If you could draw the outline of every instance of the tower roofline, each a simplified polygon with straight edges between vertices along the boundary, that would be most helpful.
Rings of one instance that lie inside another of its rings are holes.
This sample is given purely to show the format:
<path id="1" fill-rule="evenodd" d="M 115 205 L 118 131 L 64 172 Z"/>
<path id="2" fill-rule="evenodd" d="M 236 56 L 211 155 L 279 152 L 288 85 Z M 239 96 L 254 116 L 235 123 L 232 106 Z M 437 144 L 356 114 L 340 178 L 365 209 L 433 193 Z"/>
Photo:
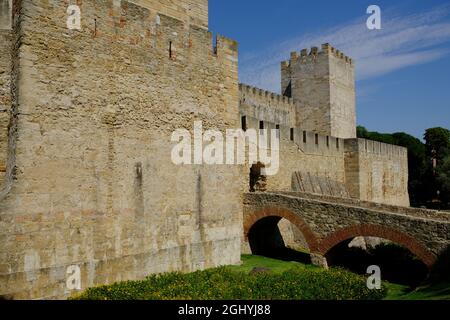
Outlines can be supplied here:
<path id="1" fill-rule="evenodd" d="M 354 65 L 354 60 L 345 54 L 328 43 L 322 44 L 320 49 L 317 47 L 312 47 L 308 49 L 303 49 L 299 51 L 295 51 L 290 53 L 290 59 L 281 63 L 285 66 L 289 66 L 290 64 L 308 56 L 327 55 L 332 55 L 337 58 L 341 59 L 350 65 Z"/>

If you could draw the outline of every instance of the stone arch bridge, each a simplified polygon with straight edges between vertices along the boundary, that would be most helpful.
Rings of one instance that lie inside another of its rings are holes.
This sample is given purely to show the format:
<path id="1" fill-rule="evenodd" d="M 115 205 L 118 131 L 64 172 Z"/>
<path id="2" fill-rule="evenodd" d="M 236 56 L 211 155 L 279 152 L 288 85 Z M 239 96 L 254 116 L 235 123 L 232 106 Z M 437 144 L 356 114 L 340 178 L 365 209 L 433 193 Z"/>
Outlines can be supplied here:
<path id="1" fill-rule="evenodd" d="M 259 225 L 268 228 L 275 227 L 283 217 L 296 226 L 302 233 L 309 247 L 312 263 L 323 266 L 327 266 L 326 254 L 338 244 L 358 236 L 377 237 L 385 239 L 401 245 L 410 251 L 430 268 L 436 263 L 438 256 L 450 247 L 450 215 L 443 212 L 378 204 L 350 199 L 344 199 L 300 193 L 286 192 L 278 193 L 247 193 L 244 197 L 244 240 L 248 243 L 250 232 Z"/>

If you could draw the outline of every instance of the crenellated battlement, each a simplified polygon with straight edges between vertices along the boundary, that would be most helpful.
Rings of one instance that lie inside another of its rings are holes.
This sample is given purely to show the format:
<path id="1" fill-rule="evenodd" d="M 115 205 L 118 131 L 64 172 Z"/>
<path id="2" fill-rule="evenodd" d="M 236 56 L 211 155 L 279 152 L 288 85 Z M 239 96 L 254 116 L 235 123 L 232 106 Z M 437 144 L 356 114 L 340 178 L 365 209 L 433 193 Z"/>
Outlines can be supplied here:
<path id="1" fill-rule="evenodd" d="M 287 105 L 294 106 L 294 104 L 293 99 L 276 93 L 271 92 L 266 90 L 240 83 L 239 88 L 241 93 L 241 97 L 246 96 L 251 96 L 266 99 L 270 104 L 270 102 L 275 103 L 283 103 Z"/>
<path id="2" fill-rule="evenodd" d="M 351 65 L 353 65 L 353 59 L 346 55 L 342 52 L 329 44 L 330 43 L 324 43 L 326 44 L 322 44 L 321 49 L 322 49 L 321 52 L 323 54 L 329 54 L 333 55 L 337 58 L 344 60 L 347 63 Z"/>
<path id="3" fill-rule="evenodd" d="M 353 59 L 349 57 L 339 50 L 327 43 L 322 44 L 321 48 L 317 47 L 312 47 L 309 49 L 303 49 L 297 53 L 297 51 L 291 52 L 290 60 L 282 62 L 282 67 L 289 67 L 293 63 L 300 61 L 301 63 L 305 63 L 309 61 L 316 61 L 319 56 L 325 56 L 323 55 L 333 56 L 341 60 L 350 65 L 353 65 Z"/>
<path id="4" fill-rule="evenodd" d="M 291 125 L 295 125 L 295 106 L 292 99 L 278 94 L 254 87 L 243 84 L 239 84 L 240 104 L 240 112 L 242 116 L 251 116 L 259 119 L 263 121 L 268 121 L 279 124 Z"/>
<path id="5" fill-rule="evenodd" d="M 196 25 L 203 28 L 208 29 L 208 0 L 180 0 L 176 1 L 158 0 L 127 0 L 129 2 L 159 13 L 165 15 L 173 17 L 186 23 Z M 115 0 L 115 4 L 120 6 L 125 1 Z"/>
<path id="6" fill-rule="evenodd" d="M 90 2 L 80 2 L 79 6 L 82 13 L 81 30 L 68 30 L 65 18 L 67 7 L 63 2 L 46 2 L 45 9 L 52 24 L 57 28 L 57 33 L 66 34 L 68 50 L 76 49 L 74 45 L 70 44 L 70 39 L 76 37 L 75 45 L 82 42 L 89 43 L 85 47 L 104 45 L 102 46 L 121 45 L 130 50 L 139 50 L 146 51 L 147 55 L 141 55 L 142 61 L 134 59 L 133 63 L 144 62 L 145 56 L 149 58 L 154 55 L 171 60 L 179 65 L 194 60 L 221 64 L 225 68 L 232 64 L 237 65 L 237 42 L 226 37 L 218 35 L 213 40 L 213 33 L 207 30 L 204 26 L 191 23 L 185 19 L 181 19 L 174 13 L 167 15 L 161 12 L 170 11 L 154 5 L 157 1 L 99 1 L 94 4 Z M 42 7 L 43 3 L 35 3 L 36 7 Z M 39 32 L 35 31 L 38 37 Z"/>
<path id="7" fill-rule="evenodd" d="M 291 53 L 290 59 L 281 63 L 281 87 L 283 94 L 293 98 L 297 107 L 297 126 L 301 126 L 309 130 L 328 135 L 344 138 L 356 138 L 356 108 L 354 70 L 353 60 L 326 42 L 320 47 L 314 47 Z"/>

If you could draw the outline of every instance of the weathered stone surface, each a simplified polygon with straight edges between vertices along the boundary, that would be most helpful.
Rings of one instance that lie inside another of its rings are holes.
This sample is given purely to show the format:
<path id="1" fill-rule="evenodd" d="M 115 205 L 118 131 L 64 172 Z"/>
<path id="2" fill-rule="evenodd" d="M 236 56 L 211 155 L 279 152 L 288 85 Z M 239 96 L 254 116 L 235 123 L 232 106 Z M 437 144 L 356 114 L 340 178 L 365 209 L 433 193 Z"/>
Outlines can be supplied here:
<path id="1" fill-rule="evenodd" d="M 406 148 L 363 139 L 349 139 L 345 141 L 346 159 L 345 166 L 347 181 L 347 187 L 352 197 L 358 199 L 374 202 L 405 206 L 410 206 L 408 190 L 408 157 Z"/>
<path id="2" fill-rule="evenodd" d="M 3 183 L 4 176 L 6 172 L 7 153 L 8 143 L 8 128 L 10 119 L 11 105 L 12 100 L 11 93 L 11 47 L 12 35 L 10 30 L 2 30 L 0 29 L 0 183 Z"/>
<path id="3" fill-rule="evenodd" d="M 134 3 L 143 7 L 150 9 L 151 12 L 158 13 L 165 15 L 170 16 L 189 24 L 195 24 L 204 28 L 208 29 L 208 0 L 130 0 L 129 3 Z M 120 3 L 125 1 L 115 0 L 116 5 L 120 5 Z"/>
<path id="4" fill-rule="evenodd" d="M 306 241 L 303 235 L 299 229 L 287 219 L 281 219 L 279 223 L 278 222 L 278 227 L 282 236 L 284 242 L 286 246 L 295 250 L 309 251 L 308 243 Z"/>
<path id="5" fill-rule="evenodd" d="M 0 30 L 7 30 L 11 29 L 12 5 L 12 0 L 0 0 Z"/>
<path id="6" fill-rule="evenodd" d="M 348 247 L 351 248 L 359 248 L 365 250 L 372 249 L 376 247 L 381 244 L 388 243 L 389 243 L 389 241 L 374 237 L 356 237 L 349 243 Z"/>
<path id="7" fill-rule="evenodd" d="M 175 166 L 171 160 L 171 133 L 178 128 L 192 129 L 194 120 L 202 120 L 205 128 L 225 129 L 238 127 L 237 44 L 233 41 L 220 36 L 216 52 L 212 46 L 212 35 L 204 27 L 186 23 L 159 12 L 159 21 L 154 18 L 157 12 L 152 6 L 142 7 L 130 2 L 101 0 L 79 2 L 82 20 L 82 30 L 67 30 L 67 6 L 64 1 L 21 1 L 21 7 L 16 8 L 16 22 L 13 32 L 17 49 L 8 50 L 8 41 L 0 41 L 1 92 L 2 102 L 13 107 L 14 111 L 3 113 L 7 119 L 0 118 L 2 160 L 7 152 L 11 179 L 6 179 L 0 205 L 0 294 L 20 298 L 61 298 L 73 293 L 66 286 L 66 268 L 74 264 L 81 268 L 82 288 L 121 280 L 140 279 L 151 273 L 179 270 L 188 271 L 239 263 L 242 225 L 242 176 L 239 166 Z M 14 71 L 9 72 L 8 56 L 13 58 Z M 10 83 L 13 96 L 12 104 L 7 102 Z M 6 123 L 14 124 L 6 140 Z M 8 38 L 8 33 L 0 32 L 1 40 Z M 195 2 L 201 5 L 208 3 L 202 0 Z"/>

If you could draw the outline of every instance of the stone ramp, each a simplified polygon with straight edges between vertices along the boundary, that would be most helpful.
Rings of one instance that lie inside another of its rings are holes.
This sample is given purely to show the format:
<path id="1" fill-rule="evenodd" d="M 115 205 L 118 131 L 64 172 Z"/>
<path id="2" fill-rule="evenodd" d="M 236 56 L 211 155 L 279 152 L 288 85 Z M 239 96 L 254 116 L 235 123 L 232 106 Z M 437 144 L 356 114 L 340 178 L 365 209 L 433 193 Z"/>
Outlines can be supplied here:
<path id="1" fill-rule="evenodd" d="M 327 196 L 343 198 L 351 198 L 344 184 L 326 177 L 313 175 L 308 172 L 297 171 L 293 173 L 292 178 L 292 190 L 295 192 L 299 192 Z"/>

